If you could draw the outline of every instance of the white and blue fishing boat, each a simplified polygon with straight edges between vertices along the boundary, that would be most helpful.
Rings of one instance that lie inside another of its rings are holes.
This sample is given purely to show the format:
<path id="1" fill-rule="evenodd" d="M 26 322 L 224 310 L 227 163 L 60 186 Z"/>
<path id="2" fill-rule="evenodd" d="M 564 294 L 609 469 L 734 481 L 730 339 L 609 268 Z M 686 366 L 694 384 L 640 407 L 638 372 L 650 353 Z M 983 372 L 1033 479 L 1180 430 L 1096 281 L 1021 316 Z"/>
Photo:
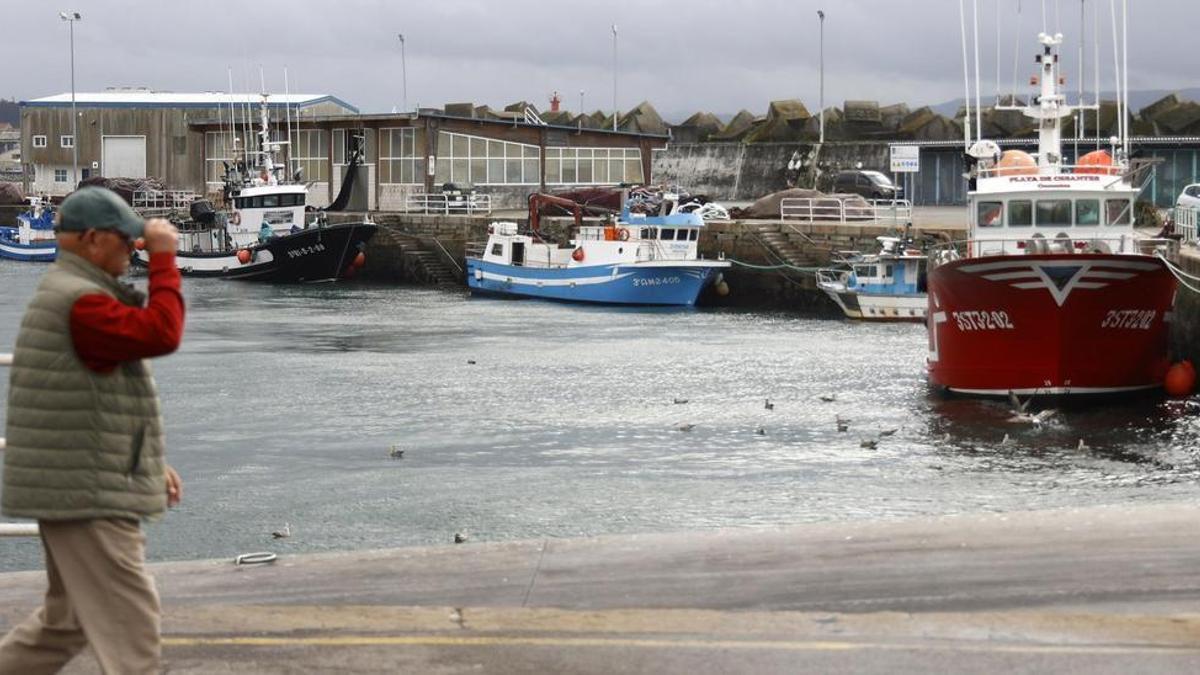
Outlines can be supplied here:
<path id="1" fill-rule="evenodd" d="M 489 238 L 481 256 L 466 258 L 468 284 L 474 293 L 551 299 L 565 301 L 612 304 L 693 306 L 704 288 L 720 281 L 721 271 L 731 266 L 727 260 L 703 260 L 698 254 L 698 242 L 705 223 L 696 213 L 673 213 L 665 215 L 635 214 L 624 208 L 617 219 L 594 224 L 583 224 L 576 204 L 576 229 L 567 247 L 543 239 L 537 228 L 537 208 L 531 208 L 531 227 L 528 233 L 520 233 L 516 222 L 494 222 L 489 228 Z"/>
<path id="2" fill-rule="evenodd" d="M 0 257 L 16 260 L 35 262 L 53 262 L 56 257 L 57 247 L 54 230 L 54 210 L 47 202 L 37 197 L 29 197 L 30 209 L 17 216 L 18 226 L 0 227 Z"/>
<path id="3" fill-rule="evenodd" d="M 898 321 L 925 322 L 927 310 L 926 273 L 927 256 L 919 249 L 911 247 L 911 241 L 897 237 L 876 237 L 880 244 L 879 253 L 864 255 L 855 253 L 842 258 L 838 267 L 817 271 L 817 284 L 842 310 L 848 318 L 872 321 Z"/>

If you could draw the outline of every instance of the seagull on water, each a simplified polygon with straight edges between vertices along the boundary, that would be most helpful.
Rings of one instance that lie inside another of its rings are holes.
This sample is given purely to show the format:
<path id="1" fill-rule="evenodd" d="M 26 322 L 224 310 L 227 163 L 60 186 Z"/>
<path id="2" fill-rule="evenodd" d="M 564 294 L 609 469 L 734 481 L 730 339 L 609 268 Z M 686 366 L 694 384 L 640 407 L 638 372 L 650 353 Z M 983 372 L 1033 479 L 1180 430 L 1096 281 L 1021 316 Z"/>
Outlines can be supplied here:
<path id="1" fill-rule="evenodd" d="M 842 418 L 839 414 L 835 416 L 837 427 L 837 432 L 844 432 L 848 431 L 848 427 L 850 420 Z"/>
<path id="2" fill-rule="evenodd" d="M 760 426 L 754 432 L 758 435 L 765 435 L 766 433 L 764 428 Z"/>
<path id="3" fill-rule="evenodd" d="M 467 536 L 461 533 L 455 533 L 454 538 L 454 543 L 459 544 L 467 542 Z"/>
<path id="4" fill-rule="evenodd" d="M 690 401 L 689 400 L 685 398 L 674 398 L 673 401 L 674 404 L 686 404 Z"/>
<path id="5" fill-rule="evenodd" d="M 765 398 L 764 408 L 767 410 L 774 410 L 775 405 L 767 398 L 766 400 Z"/>
<path id="6" fill-rule="evenodd" d="M 393 459 L 402 459 L 406 450 L 400 449 L 398 446 L 394 445 L 389 448 L 389 457 Z"/>
<path id="7" fill-rule="evenodd" d="M 1084 439 L 1080 438 L 1078 443 L 1077 450 L 1081 452 L 1090 451 L 1092 448 L 1085 443 Z"/>
<path id="8" fill-rule="evenodd" d="M 860 448 L 871 449 L 876 449 L 878 442 L 876 439 L 861 439 L 860 444 Z"/>
<path id="9" fill-rule="evenodd" d="M 696 425 L 691 423 L 684 423 L 686 424 L 681 424 L 676 427 L 676 430 L 683 432 L 689 432 L 694 429 Z"/>
<path id="10" fill-rule="evenodd" d="M 280 539 L 290 537 L 290 526 L 286 521 L 284 526 L 281 530 L 272 532 L 272 537 L 276 539 Z"/>
<path id="11" fill-rule="evenodd" d="M 819 396 L 819 399 L 824 402 L 832 402 L 836 401 L 836 395 L 830 394 L 824 394 Z"/>

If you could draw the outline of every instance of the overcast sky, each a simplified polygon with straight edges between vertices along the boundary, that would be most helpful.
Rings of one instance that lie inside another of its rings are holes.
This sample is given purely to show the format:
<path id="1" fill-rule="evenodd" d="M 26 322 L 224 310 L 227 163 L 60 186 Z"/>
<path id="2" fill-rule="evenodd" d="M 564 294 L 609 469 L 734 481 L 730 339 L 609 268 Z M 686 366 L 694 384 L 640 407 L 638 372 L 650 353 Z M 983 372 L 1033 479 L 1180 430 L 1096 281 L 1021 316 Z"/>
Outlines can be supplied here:
<path id="1" fill-rule="evenodd" d="M 819 96 L 819 9 L 825 10 L 825 103 L 834 106 L 849 98 L 930 105 L 963 95 L 959 0 L 675 0 L 540 1 L 522 0 L 251 0 L 153 0 L 2 0 L 6 61 L 0 96 L 24 100 L 70 91 L 68 26 L 57 13 L 70 8 L 84 15 L 75 30 L 76 91 L 99 91 L 111 86 L 144 86 L 163 91 L 226 91 L 232 66 L 235 91 L 258 91 L 260 64 L 270 92 L 283 92 L 283 66 L 291 73 L 292 92 L 333 94 L 369 113 L 402 108 L 401 48 L 397 33 L 405 34 L 408 107 L 467 101 L 499 107 L 523 98 L 547 109 L 550 93 L 559 91 L 566 109 L 578 110 L 581 89 L 586 110 L 613 108 L 613 23 L 618 25 L 617 104 L 623 111 L 647 99 L 671 121 L 700 109 L 724 115 L 745 108 L 761 114 L 772 99 L 799 98 L 815 112 Z M 1081 0 L 964 0 L 968 11 L 978 1 L 984 98 L 995 92 L 997 40 L 1003 91 L 1010 90 L 1016 56 L 1018 84 L 1028 81 L 1045 8 L 1047 27 L 1067 34 L 1063 60 L 1070 90 L 1076 89 Z M 1200 86 L 1195 0 L 1131 0 L 1129 82 L 1132 89 L 1178 89 Z M 1110 0 L 1084 0 L 1089 88 L 1091 80 L 1093 7 L 1100 15 L 1102 88 L 1112 89 Z"/>

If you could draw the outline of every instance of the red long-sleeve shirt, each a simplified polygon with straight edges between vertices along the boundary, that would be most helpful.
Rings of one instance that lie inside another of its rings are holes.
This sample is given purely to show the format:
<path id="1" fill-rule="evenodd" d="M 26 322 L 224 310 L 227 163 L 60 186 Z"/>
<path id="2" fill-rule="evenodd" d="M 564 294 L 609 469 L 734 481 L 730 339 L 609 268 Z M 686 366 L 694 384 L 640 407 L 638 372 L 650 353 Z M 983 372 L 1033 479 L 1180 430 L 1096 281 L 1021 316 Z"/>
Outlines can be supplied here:
<path id="1" fill-rule="evenodd" d="M 90 294 L 79 297 L 72 308 L 70 320 L 72 338 L 75 350 L 86 366 L 93 371 L 103 373 L 111 372 L 122 362 L 168 354 L 177 349 L 182 339 L 185 308 L 181 288 L 181 280 L 173 251 L 152 254 L 149 263 L 149 296 L 147 307 L 131 307 L 106 294 Z"/>

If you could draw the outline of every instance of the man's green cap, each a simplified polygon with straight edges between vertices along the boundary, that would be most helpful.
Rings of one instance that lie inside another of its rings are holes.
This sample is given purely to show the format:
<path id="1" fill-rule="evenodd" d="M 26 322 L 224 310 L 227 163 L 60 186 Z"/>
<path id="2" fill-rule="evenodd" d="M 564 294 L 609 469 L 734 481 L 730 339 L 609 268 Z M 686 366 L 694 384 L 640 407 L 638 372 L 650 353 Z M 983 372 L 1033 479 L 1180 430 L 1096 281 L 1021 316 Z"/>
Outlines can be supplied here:
<path id="1" fill-rule="evenodd" d="M 132 240 L 143 236 L 144 228 L 144 221 L 121 197 L 111 190 L 96 186 L 88 186 L 75 191 L 64 200 L 59 209 L 57 230 L 78 232 L 90 229 L 101 229 L 116 230 L 125 234 Z"/>

